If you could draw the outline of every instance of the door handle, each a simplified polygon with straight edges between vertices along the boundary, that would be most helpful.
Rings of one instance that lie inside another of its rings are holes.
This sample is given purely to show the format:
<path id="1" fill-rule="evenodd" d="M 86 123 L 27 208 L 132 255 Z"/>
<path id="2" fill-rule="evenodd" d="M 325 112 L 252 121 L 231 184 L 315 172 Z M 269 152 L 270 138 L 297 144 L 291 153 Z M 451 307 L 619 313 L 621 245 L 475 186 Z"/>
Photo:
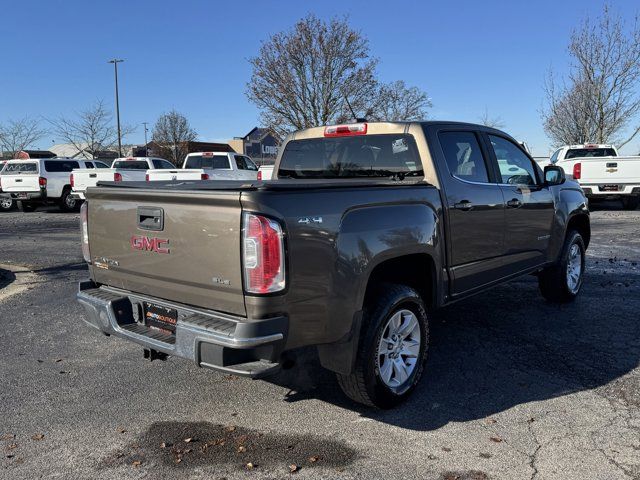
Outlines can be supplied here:
<path id="1" fill-rule="evenodd" d="M 473 204 L 466 200 L 461 201 L 463 202 L 455 203 L 453 208 L 464 211 L 468 211 L 473 209 Z"/>
<path id="2" fill-rule="evenodd" d="M 522 206 L 522 202 L 518 199 L 514 199 L 507 201 L 507 207 L 512 208 L 518 208 Z"/>

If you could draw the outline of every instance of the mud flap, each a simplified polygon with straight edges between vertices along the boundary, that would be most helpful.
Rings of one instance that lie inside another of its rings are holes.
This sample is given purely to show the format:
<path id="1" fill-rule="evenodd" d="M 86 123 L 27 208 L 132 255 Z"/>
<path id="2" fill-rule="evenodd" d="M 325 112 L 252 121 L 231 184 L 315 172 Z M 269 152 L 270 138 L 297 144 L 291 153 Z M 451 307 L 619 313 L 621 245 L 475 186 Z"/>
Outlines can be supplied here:
<path id="1" fill-rule="evenodd" d="M 342 339 L 336 343 L 328 344 L 318 345 L 318 352 L 321 364 L 325 368 L 339 374 L 348 375 L 353 372 L 358 349 L 363 312 L 360 310 L 354 314 L 350 332 Z"/>

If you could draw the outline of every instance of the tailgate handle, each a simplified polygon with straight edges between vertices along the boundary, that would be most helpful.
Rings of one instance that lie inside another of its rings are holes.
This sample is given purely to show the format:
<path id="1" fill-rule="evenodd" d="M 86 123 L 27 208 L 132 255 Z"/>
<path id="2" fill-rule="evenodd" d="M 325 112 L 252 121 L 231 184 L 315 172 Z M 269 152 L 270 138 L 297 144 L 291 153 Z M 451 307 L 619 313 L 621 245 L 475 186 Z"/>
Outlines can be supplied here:
<path id="1" fill-rule="evenodd" d="M 143 230 L 162 231 L 164 226 L 164 213 L 162 208 L 156 207 L 137 207 L 138 228 Z"/>
<path id="2" fill-rule="evenodd" d="M 96 178 L 97 176 L 97 174 L 93 173 L 94 174 L 89 174 L 89 177 L 92 178 Z"/>

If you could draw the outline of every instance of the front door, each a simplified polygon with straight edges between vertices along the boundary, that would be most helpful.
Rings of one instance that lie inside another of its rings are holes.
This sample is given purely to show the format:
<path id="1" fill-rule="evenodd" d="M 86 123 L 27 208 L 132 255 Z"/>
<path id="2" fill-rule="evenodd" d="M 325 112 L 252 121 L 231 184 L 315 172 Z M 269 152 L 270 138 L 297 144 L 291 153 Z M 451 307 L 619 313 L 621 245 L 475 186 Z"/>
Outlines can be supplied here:
<path id="1" fill-rule="evenodd" d="M 447 250 L 452 280 L 451 295 L 456 296 L 473 290 L 501 278 L 502 256 L 504 252 L 504 228 L 505 216 L 503 196 L 500 188 L 494 178 L 495 174 L 488 166 L 487 152 L 482 146 L 481 136 L 473 130 L 440 130 L 437 135 L 441 150 L 432 152 L 439 164 L 440 178 L 447 208 L 448 230 L 448 241 Z"/>
<path id="2" fill-rule="evenodd" d="M 505 274 L 513 274 L 540 265 L 546 261 L 554 217 L 554 200 L 551 192 L 544 184 L 539 170 L 533 161 L 520 147 L 507 138 L 494 135 L 487 135 L 490 151 L 498 167 L 502 192 L 504 196 L 506 233 L 505 248 Z"/>

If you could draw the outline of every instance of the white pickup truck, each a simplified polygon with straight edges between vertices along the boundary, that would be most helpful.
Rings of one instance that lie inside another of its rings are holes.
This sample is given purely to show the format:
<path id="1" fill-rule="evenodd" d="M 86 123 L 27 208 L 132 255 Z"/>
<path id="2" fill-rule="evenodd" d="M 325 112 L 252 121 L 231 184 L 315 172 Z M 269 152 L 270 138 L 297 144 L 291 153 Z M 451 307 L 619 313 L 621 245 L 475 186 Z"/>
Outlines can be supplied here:
<path id="1" fill-rule="evenodd" d="M 87 188 L 96 186 L 99 181 L 144 181 L 146 178 L 146 173 L 148 169 L 175 169 L 175 165 L 164 159 L 149 157 L 129 157 L 127 158 L 118 158 L 114 160 L 110 168 L 94 170 L 81 169 L 73 170 L 70 177 L 70 184 L 72 188 L 72 197 L 84 201 Z"/>
<path id="2" fill-rule="evenodd" d="M 197 152 L 188 154 L 185 159 L 182 169 L 164 170 L 150 170 L 146 172 L 148 181 L 171 180 L 193 180 L 197 179 L 208 180 L 257 180 L 258 168 L 250 158 L 244 155 L 231 152 Z"/>
<path id="3" fill-rule="evenodd" d="M 554 152 L 549 161 L 551 163 L 562 167 L 567 175 L 572 175 L 574 179 L 578 181 L 587 197 L 591 199 L 605 199 L 616 198 L 621 200 L 624 209 L 635 210 L 640 203 L 640 156 L 619 156 L 615 146 L 603 144 L 565 145 Z"/>
<path id="4" fill-rule="evenodd" d="M 78 160 L 66 158 L 51 158 L 49 159 L 17 159 L 7 161 L 0 176 L 0 187 L 3 196 L 9 196 L 13 201 L 17 201 L 21 210 L 27 212 L 34 211 L 38 205 L 49 204 L 57 204 L 63 212 L 76 211 L 79 207 L 79 202 L 71 195 L 70 174 L 74 169 L 82 168 L 90 172 L 98 171 L 96 167 L 106 166 L 101 162 L 94 160 Z"/>

